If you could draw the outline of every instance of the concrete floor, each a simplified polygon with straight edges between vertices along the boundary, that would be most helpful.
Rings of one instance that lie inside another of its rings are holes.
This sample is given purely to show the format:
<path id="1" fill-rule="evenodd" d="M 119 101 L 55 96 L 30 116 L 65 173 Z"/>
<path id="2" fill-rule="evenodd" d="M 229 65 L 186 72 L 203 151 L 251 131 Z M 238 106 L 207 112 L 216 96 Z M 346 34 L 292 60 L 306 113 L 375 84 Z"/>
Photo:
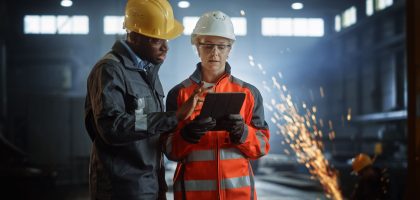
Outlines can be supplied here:
<path id="1" fill-rule="evenodd" d="M 257 196 L 259 200 L 325 200 L 327 199 L 321 191 L 317 191 L 301 189 L 282 185 L 272 182 L 262 180 L 262 178 L 256 177 L 255 182 L 256 180 Z M 81 186 L 65 188 L 59 190 L 55 196 L 63 200 L 89 200 L 88 186 L 87 185 Z M 173 193 L 168 191 L 167 196 L 168 200 L 173 200 Z"/>
<path id="2" fill-rule="evenodd" d="M 291 172 L 282 171 L 284 172 L 279 172 L 263 173 L 255 176 L 255 184 L 257 192 L 257 196 L 259 200 L 322 200 L 327 199 L 324 195 L 322 190 L 318 182 L 310 179 L 308 175 Z M 54 200 L 58 199 L 63 200 L 89 200 L 88 184 L 68 185 L 58 185 L 46 177 L 39 177 L 39 179 L 28 179 L 30 178 L 13 180 L 9 181 L 9 187 L 4 186 L 11 189 L 3 192 L 0 198 L 7 197 L 6 199 L 15 200 Z M 174 173 L 174 167 L 166 169 L 166 182 L 168 183 L 169 191 L 167 194 L 168 200 L 173 200 L 172 185 L 172 177 Z"/>
<path id="3" fill-rule="evenodd" d="M 285 186 L 277 183 L 265 181 L 258 177 L 257 176 L 255 180 L 256 182 L 257 196 L 259 200 L 322 200 L 327 199 L 322 192 L 318 191 L 309 191 L 302 189 Z M 170 191 L 167 195 L 168 200 L 173 200 L 173 195 Z"/>

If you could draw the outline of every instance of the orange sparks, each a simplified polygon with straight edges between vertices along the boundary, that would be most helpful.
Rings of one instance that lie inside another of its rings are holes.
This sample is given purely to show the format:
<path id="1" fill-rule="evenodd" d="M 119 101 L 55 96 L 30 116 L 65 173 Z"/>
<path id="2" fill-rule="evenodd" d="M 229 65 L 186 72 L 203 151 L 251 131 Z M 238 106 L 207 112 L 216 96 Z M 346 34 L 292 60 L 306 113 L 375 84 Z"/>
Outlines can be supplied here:
<path id="1" fill-rule="evenodd" d="M 318 123 L 323 128 L 323 120 L 316 117 L 317 109 L 314 105 L 312 107 L 305 103 L 300 104 L 305 112 L 301 115 L 296 104 L 293 102 L 292 97 L 288 92 L 287 87 L 273 76 L 271 85 L 264 82 L 264 87 L 272 86 L 270 90 L 265 88 L 267 91 L 279 93 L 280 102 L 276 102 L 275 98 L 271 100 L 271 105 L 265 104 L 266 107 L 270 106 L 273 109 L 270 109 L 274 114 L 272 121 L 280 131 L 284 138 L 283 144 L 288 144 L 295 154 L 298 162 L 305 166 L 313 177 L 317 178 L 323 187 L 327 198 L 331 198 L 335 200 L 342 200 L 343 198 L 338 183 L 338 171 L 332 168 L 323 153 L 324 146 L 322 142 L 323 133 L 318 127 Z M 332 140 L 335 136 L 331 120 L 328 121 L 329 130 L 327 135 Z M 253 66 L 255 65 L 253 56 L 249 56 L 250 65 Z M 324 97 L 324 89 L 320 86 L 320 91 L 321 97 Z M 261 64 L 257 64 L 260 71 L 265 72 Z M 289 150 L 285 149 L 285 154 L 290 155 Z M 278 74 L 281 80 L 282 74 L 279 72 Z M 348 110 L 351 117 L 351 109 Z M 314 97 L 311 90 L 311 97 Z"/>

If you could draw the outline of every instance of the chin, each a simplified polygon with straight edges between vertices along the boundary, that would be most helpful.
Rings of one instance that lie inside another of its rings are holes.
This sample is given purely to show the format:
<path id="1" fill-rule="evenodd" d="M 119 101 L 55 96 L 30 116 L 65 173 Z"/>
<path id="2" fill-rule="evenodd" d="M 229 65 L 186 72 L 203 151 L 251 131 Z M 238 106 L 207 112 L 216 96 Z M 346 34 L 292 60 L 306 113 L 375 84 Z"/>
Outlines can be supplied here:
<path id="1" fill-rule="evenodd" d="M 152 63 L 156 65 L 156 64 L 160 64 L 164 62 L 164 60 L 159 59 L 157 60 L 153 60 Z"/>
<path id="2" fill-rule="evenodd" d="M 219 65 L 208 65 L 205 67 L 203 67 L 207 70 L 212 71 L 216 71 L 216 72 L 221 70 L 224 68 Z"/>

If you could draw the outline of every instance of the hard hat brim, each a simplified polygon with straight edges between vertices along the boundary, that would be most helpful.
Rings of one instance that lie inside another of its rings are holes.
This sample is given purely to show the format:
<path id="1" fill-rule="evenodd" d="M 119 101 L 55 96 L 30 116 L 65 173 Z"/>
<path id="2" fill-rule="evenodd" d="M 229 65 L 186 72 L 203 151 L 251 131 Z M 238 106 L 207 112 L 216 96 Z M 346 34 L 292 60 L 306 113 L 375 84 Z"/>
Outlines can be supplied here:
<path id="1" fill-rule="evenodd" d="M 158 35 L 149 34 L 145 33 L 139 33 L 141 34 L 149 37 L 161 39 L 170 40 L 175 38 L 181 35 L 184 29 L 183 25 L 178 21 L 176 20 L 174 20 L 174 28 L 170 31 L 164 34 Z"/>

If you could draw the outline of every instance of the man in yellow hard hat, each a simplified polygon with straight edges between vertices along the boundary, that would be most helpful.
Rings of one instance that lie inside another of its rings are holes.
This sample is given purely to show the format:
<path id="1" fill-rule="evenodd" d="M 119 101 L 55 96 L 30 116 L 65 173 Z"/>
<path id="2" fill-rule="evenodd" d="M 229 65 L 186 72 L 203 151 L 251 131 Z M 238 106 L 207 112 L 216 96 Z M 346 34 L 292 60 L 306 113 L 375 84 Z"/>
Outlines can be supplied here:
<path id="1" fill-rule="evenodd" d="M 389 199 L 389 180 L 386 171 L 373 166 L 374 160 L 371 159 L 369 155 L 363 153 L 359 153 L 352 161 L 352 173 L 358 176 L 359 178 L 351 197 L 352 200 L 369 200 L 373 199 L 382 200 Z"/>
<path id="2" fill-rule="evenodd" d="M 167 189 L 164 176 L 163 158 L 159 141 L 160 135 L 176 127 L 179 121 L 186 119 L 193 111 L 198 101 L 201 90 L 192 94 L 187 102 L 176 111 L 172 112 L 164 112 L 164 105 L 163 101 L 164 93 L 158 74 L 158 70 L 165 59 L 169 48 L 167 41 L 181 35 L 183 27 L 174 17 L 172 8 L 167 0 L 129 0 L 126 5 L 124 27 L 128 33 L 125 40 L 116 41 L 111 51 L 98 61 L 92 70 L 88 78 L 85 106 L 85 126 L 93 142 L 90 163 L 90 191 L 92 200 L 147 200 L 166 199 L 165 193 Z"/>

